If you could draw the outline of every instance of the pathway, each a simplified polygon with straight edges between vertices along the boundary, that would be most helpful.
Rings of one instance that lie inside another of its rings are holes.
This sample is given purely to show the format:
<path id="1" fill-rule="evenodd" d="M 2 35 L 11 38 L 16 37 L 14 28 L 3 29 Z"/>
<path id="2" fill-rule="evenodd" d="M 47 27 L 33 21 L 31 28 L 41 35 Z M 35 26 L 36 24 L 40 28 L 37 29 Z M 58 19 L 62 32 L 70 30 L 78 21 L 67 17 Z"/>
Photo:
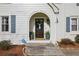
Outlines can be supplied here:
<path id="1" fill-rule="evenodd" d="M 36 46 L 33 46 L 33 44 L 31 45 L 27 48 L 31 51 L 29 52 L 30 56 L 64 56 L 63 52 L 61 51 L 59 47 L 56 47 L 52 44 L 40 45 L 36 44 Z"/>

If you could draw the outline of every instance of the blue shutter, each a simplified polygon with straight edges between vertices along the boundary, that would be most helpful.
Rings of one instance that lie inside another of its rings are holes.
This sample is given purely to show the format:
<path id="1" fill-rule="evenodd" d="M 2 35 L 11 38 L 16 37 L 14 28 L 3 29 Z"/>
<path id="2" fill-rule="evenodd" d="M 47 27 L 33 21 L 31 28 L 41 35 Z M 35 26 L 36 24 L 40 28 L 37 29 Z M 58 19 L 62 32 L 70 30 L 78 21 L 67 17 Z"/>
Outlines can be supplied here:
<path id="1" fill-rule="evenodd" d="M 11 33 L 15 33 L 16 31 L 16 15 L 11 15 Z"/>
<path id="2" fill-rule="evenodd" d="M 78 32 L 79 30 L 79 17 L 78 19 Z"/>
<path id="3" fill-rule="evenodd" d="M 66 32 L 70 32 L 70 17 L 66 17 Z"/>

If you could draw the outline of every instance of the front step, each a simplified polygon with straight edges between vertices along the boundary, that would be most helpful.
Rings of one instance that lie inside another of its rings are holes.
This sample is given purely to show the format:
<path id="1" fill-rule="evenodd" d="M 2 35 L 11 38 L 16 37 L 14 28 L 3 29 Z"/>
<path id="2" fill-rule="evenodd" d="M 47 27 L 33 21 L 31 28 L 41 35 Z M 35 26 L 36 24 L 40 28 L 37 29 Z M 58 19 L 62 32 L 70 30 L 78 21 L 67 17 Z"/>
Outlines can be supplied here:
<path id="1" fill-rule="evenodd" d="M 58 48 L 56 47 L 47 47 L 45 51 L 44 49 L 44 55 L 47 56 L 64 56 L 63 52 Z"/>
<path id="2" fill-rule="evenodd" d="M 52 44 L 46 44 L 44 45 L 32 45 L 28 46 L 28 48 L 30 51 L 29 55 L 30 53 L 30 56 L 63 56 L 64 55 L 62 51 L 57 47 L 56 47 Z"/>
<path id="3" fill-rule="evenodd" d="M 26 46 L 53 46 L 54 48 L 54 44 L 50 43 L 27 43 Z"/>

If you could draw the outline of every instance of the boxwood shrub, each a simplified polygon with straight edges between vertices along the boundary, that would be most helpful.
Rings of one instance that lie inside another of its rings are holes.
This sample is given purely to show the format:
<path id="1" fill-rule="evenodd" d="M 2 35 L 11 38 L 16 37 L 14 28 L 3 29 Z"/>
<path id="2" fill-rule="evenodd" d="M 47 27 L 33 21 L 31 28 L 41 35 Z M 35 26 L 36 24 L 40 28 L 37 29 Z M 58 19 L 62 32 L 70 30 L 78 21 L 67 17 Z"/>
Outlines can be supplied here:
<path id="1" fill-rule="evenodd" d="M 62 40 L 61 38 L 60 44 L 63 44 L 68 45 L 69 44 L 74 45 L 74 43 L 71 39 L 67 38 L 63 38 Z"/>
<path id="2" fill-rule="evenodd" d="M 4 41 L 0 41 L 0 48 L 4 50 L 8 50 L 11 46 L 11 41 L 9 40 L 2 40 Z"/>
<path id="3" fill-rule="evenodd" d="M 76 43 L 79 43 L 79 35 L 76 35 L 75 40 Z"/>

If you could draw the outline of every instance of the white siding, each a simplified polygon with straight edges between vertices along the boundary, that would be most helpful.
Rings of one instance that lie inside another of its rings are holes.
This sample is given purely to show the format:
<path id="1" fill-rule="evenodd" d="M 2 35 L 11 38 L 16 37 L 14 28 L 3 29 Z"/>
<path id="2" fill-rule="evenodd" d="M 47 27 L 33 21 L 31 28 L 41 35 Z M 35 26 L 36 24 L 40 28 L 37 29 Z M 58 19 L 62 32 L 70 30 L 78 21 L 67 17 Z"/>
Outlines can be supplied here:
<path id="1" fill-rule="evenodd" d="M 51 23 L 51 29 L 49 29 L 53 31 L 51 31 L 51 36 L 54 40 L 55 38 L 55 33 L 54 26 L 55 28 L 54 19 L 55 21 L 54 17 L 55 19 L 52 9 L 46 4 L 0 4 L 0 13 L 1 17 L 3 15 L 10 15 L 8 16 L 12 15 L 16 15 L 16 33 L 10 33 L 12 32 L 7 33 L 3 33 L 1 30 L 1 25 L 0 28 L 0 40 L 8 40 L 9 39 L 13 42 L 11 43 L 17 44 L 21 44 L 21 39 L 25 37 L 27 39 L 28 39 L 29 42 L 29 21 L 32 15 L 38 12 L 41 12 L 46 14 L 46 16 L 47 14 L 50 19 Z M 53 41 L 51 40 L 51 42 L 55 42 Z M 53 32 L 53 37 L 52 35 Z M 52 21 L 53 19 L 53 23 Z M 53 30 L 52 29 L 53 26 Z M 41 42 L 40 40 L 39 42 Z M 10 26 L 11 28 L 11 25 Z"/>
<path id="2" fill-rule="evenodd" d="M 57 35 L 56 36 L 57 40 L 60 40 L 62 38 L 69 38 L 73 40 L 74 40 L 75 37 L 78 33 L 79 35 L 79 32 L 66 32 L 66 17 L 77 16 L 79 17 L 79 6 L 76 6 L 75 2 L 74 4 L 72 3 L 68 4 L 68 3 L 64 4 L 60 4 L 58 5 L 60 9 L 60 14 L 58 15 L 59 21 L 58 25 L 57 23 L 56 33 Z"/>
<path id="3" fill-rule="evenodd" d="M 51 8 L 46 4 L 0 4 L 0 16 L 5 15 L 10 15 L 8 16 L 12 15 L 16 15 L 16 33 L 9 33 L 11 32 L 7 33 L 3 33 L 1 30 L 1 19 L 0 22 L 0 42 L 2 40 L 6 40 L 10 39 L 13 43 L 17 44 L 21 44 L 21 39 L 25 37 L 27 40 L 28 38 L 28 42 L 33 42 L 31 43 L 36 42 L 34 41 L 30 41 L 29 38 L 29 22 L 32 15 L 38 12 L 40 12 L 44 13 L 49 17 L 50 21 L 50 35 L 51 33 L 50 41 L 47 42 L 57 43 L 55 42 L 59 40 L 62 38 L 69 38 L 73 40 L 74 40 L 75 35 L 79 33 L 79 32 L 73 32 L 75 33 L 70 32 L 66 32 L 66 17 L 73 16 L 79 16 L 79 6 L 76 6 L 75 2 L 74 4 L 72 3 L 73 4 L 69 3 L 71 4 L 65 3 L 67 4 L 63 3 L 60 3 L 62 4 L 55 4 L 58 6 L 59 10 L 59 15 L 57 15 L 58 19 L 58 23 L 56 23 L 56 16 L 53 12 Z M 37 42 L 42 42 L 44 41 L 35 41 Z M 9 30 L 11 30 L 10 28 Z M 10 20 L 9 21 L 10 23 Z"/>

